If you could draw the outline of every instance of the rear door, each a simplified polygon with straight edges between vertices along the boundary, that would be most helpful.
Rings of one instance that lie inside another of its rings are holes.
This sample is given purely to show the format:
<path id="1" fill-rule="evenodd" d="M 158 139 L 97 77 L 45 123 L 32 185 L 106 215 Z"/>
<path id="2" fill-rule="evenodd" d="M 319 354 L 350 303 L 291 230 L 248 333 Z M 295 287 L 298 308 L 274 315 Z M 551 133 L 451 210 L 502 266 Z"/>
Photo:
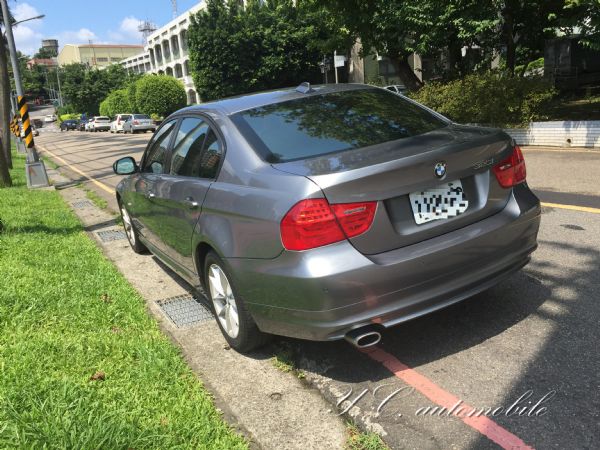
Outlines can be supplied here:
<path id="1" fill-rule="evenodd" d="M 196 225 L 202 212 L 202 205 L 209 188 L 216 178 L 223 154 L 223 141 L 218 135 L 216 127 L 205 116 L 189 116 L 182 119 L 173 144 L 169 173 L 164 175 L 162 188 L 153 202 L 160 205 L 161 238 L 164 242 L 167 256 L 183 268 L 193 272 L 192 243 L 192 236 Z"/>

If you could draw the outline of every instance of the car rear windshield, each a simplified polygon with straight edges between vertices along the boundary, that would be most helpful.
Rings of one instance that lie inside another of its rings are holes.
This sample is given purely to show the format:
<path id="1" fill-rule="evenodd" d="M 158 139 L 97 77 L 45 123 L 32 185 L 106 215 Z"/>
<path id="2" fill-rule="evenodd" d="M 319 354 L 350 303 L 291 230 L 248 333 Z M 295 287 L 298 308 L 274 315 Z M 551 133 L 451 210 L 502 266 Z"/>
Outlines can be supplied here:
<path id="1" fill-rule="evenodd" d="M 444 127 L 447 123 L 433 114 L 401 97 L 386 90 L 373 88 L 338 92 L 319 95 L 311 95 L 304 98 L 268 105 L 236 113 L 231 118 L 257 152 L 268 162 L 277 163 L 313 157 L 335 152 L 370 146 L 426 133 Z"/>
<path id="2" fill-rule="evenodd" d="M 111 120 L 107 117 L 99 117 L 101 116 L 95 118 L 95 120 L 99 122 L 106 122 Z"/>
<path id="3" fill-rule="evenodd" d="M 147 115 L 141 114 L 136 114 L 132 117 L 135 119 L 149 119 L 151 118 Z"/>

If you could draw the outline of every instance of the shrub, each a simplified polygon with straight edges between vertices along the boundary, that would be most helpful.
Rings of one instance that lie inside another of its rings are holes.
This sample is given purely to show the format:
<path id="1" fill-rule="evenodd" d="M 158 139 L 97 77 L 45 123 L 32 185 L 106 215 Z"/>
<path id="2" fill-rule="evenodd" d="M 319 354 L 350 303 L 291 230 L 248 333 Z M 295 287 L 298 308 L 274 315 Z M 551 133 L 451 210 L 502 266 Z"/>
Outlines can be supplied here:
<path id="1" fill-rule="evenodd" d="M 100 103 L 99 110 L 101 115 L 112 117 L 120 113 L 128 113 L 133 111 L 129 102 L 127 90 L 121 89 L 112 92 L 107 96 L 105 100 Z"/>
<path id="2" fill-rule="evenodd" d="M 130 82 L 126 88 L 127 96 L 131 109 L 132 114 L 133 113 L 137 113 L 139 110 L 136 99 L 136 85 L 137 81 L 135 82 Z"/>
<path id="3" fill-rule="evenodd" d="M 489 72 L 482 74 L 472 74 L 460 79 L 445 84 L 437 82 L 428 83 L 420 91 L 410 94 L 413 99 L 435 110 L 459 123 L 475 123 L 502 127 L 518 125 L 524 125 L 531 121 L 546 119 L 545 110 L 550 102 L 557 93 L 551 85 L 538 77 L 510 77 L 498 72 Z"/>
<path id="4" fill-rule="evenodd" d="M 182 83 L 173 77 L 166 75 L 154 75 L 140 78 L 135 84 L 135 96 L 138 112 L 149 115 L 154 114 L 161 116 L 166 116 L 179 109 L 186 106 L 186 96 L 185 89 Z"/>

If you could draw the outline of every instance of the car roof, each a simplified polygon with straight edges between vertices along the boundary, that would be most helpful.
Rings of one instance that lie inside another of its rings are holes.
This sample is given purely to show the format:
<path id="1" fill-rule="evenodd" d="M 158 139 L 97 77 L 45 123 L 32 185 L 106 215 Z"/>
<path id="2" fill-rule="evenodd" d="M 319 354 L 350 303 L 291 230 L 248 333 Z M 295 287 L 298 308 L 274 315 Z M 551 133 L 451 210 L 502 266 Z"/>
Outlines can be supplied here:
<path id="1" fill-rule="evenodd" d="M 312 86 L 310 92 L 306 93 L 299 92 L 296 87 L 280 89 L 231 97 L 191 106 L 178 111 L 175 115 L 183 114 L 192 112 L 211 111 L 215 111 L 226 115 L 230 115 L 238 112 L 263 106 L 276 103 L 330 93 L 374 88 L 373 86 L 362 84 L 328 84 Z"/>

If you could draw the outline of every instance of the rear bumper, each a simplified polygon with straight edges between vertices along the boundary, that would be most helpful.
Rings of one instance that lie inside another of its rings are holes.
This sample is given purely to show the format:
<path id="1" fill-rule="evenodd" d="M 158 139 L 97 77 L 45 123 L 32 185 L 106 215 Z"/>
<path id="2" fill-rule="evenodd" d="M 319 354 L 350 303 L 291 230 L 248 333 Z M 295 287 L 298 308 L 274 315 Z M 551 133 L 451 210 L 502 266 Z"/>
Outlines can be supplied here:
<path id="1" fill-rule="evenodd" d="M 333 340 L 342 338 L 349 330 L 365 325 L 374 324 L 389 327 L 447 306 L 469 297 L 494 285 L 526 264 L 536 247 L 540 218 L 540 203 L 525 184 L 515 188 L 505 208 L 498 214 L 447 234 L 395 250 L 372 256 L 362 255 L 347 241 L 305 252 L 284 252 L 273 260 L 227 259 L 248 308 L 260 329 L 266 332 L 312 340 Z"/>
<path id="2" fill-rule="evenodd" d="M 156 128 L 156 126 L 152 124 L 148 124 L 150 125 L 134 125 L 130 128 L 134 131 L 140 131 L 155 130 Z"/>

